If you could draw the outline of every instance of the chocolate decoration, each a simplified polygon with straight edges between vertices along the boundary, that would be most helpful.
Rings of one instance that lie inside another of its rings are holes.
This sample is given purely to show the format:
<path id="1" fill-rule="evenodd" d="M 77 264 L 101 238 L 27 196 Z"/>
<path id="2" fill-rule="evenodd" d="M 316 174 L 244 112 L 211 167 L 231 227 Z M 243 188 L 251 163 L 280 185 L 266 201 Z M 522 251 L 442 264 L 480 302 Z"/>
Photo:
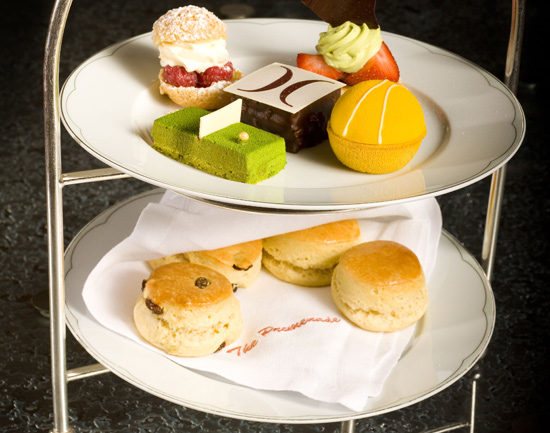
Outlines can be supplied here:
<path id="1" fill-rule="evenodd" d="M 310 105 L 320 98 L 346 85 L 342 82 L 328 78 L 300 68 L 275 62 L 251 73 L 225 88 L 224 91 L 242 99 L 253 99 L 267 106 L 291 113 L 296 113 Z M 314 84 L 306 88 L 302 88 L 307 84 Z M 290 99 L 290 103 L 286 102 L 286 98 Z M 292 93 L 292 98 L 287 97 Z M 301 91 L 295 92 L 301 87 Z"/>
<path id="2" fill-rule="evenodd" d="M 280 78 L 260 88 L 256 89 L 243 89 L 239 88 L 238 90 L 245 92 L 261 92 L 271 90 L 281 86 L 291 80 L 293 76 L 293 72 L 287 67 L 281 65 L 282 68 L 286 70 L 285 74 Z M 325 82 L 330 83 L 329 81 L 323 80 L 305 80 L 294 83 L 283 89 L 279 96 L 280 100 L 287 106 L 292 107 L 286 100 L 289 95 L 300 88 L 306 85 L 317 82 Z"/>
<path id="3" fill-rule="evenodd" d="M 302 0 L 303 3 L 315 13 L 318 17 L 332 26 L 336 27 L 348 21 L 361 26 L 365 22 L 370 29 L 375 29 L 379 27 L 375 14 L 375 8 L 376 0 Z"/>
<path id="4" fill-rule="evenodd" d="M 312 83 L 319 82 L 325 82 L 330 83 L 329 81 L 323 80 L 303 80 L 305 81 L 300 81 L 293 84 L 285 88 L 280 94 L 280 100 L 285 104 L 290 107 L 293 107 L 286 100 L 286 99 L 290 94 L 304 86 Z"/>
<path id="5" fill-rule="evenodd" d="M 278 87 L 284 84 L 290 80 L 291 80 L 293 76 L 293 72 L 288 68 L 284 66 L 280 66 L 286 70 L 285 74 L 280 78 L 265 86 L 257 89 L 251 89 L 249 90 L 245 89 L 241 89 L 239 88 L 238 90 L 246 92 L 260 92 L 270 90 Z"/>

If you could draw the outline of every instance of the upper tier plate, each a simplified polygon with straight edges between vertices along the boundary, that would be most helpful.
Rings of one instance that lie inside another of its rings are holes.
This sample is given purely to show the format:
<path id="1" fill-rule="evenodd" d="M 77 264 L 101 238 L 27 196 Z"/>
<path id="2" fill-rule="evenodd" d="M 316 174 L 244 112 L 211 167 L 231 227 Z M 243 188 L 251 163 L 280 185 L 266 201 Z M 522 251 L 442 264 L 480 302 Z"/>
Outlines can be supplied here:
<path id="1" fill-rule="evenodd" d="M 160 68 L 158 54 L 149 34 L 144 34 L 104 49 L 80 65 L 68 78 L 61 91 L 61 117 L 68 131 L 85 149 L 107 164 L 142 180 L 191 197 L 232 207 L 251 207 L 258 210 L 327 211 L 357 209 L 438 195 L 461 188 L 489 175 L 509 160 L 520 146 L 524 135 L 524 115 L 516 98 L 499 80 L 470 62 L 447 51 L 405 37 L 384 33 L 384 39 L 392 51 L 400 67 L 403 84 L 415 94 L 423 106 L 428 133 L 414 159 L 403 169 L 388 175 L 368 175 L 352 171 L 338 162 L 327 143 L 289 155 L 286 168 L 274 177 L 256 185 L 251 185 L 230 181 L 207 174 L 163 156 L 151 148 L 150 132 L 154 119 L 178 108 L 164 96 L 160 96 L 156 79 Z M 313 52 L 320 32 L 326 31 L 326 24 L 318 21 L 265 19 L 228 20 L 228 48 L 233 64 L 246 74 L 275 61 L 295 66 L 296 53 Z"/>

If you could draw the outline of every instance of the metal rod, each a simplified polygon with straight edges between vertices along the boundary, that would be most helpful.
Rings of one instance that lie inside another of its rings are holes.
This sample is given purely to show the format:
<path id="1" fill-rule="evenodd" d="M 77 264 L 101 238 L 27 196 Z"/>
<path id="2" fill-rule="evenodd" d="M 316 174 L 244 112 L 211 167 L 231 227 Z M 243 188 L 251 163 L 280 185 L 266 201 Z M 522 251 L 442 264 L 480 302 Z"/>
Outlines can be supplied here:
<path id="1" fill-rule="evenodd" d="M 97 363 L 86 366 L 80 367 L 72 369 L 67 372 L 67 381 L 71 381 L 83 379 L 95 376 L 102 374 L 108 373 L 111 371 L 101 364 Z"/>
<path id="2" fill-rule="evenodd" d="M 65 317 L 64 270 L 63 255 L 64 251 L 63 236 L 62 200 L 60 177 L 61 173 L 60 129 L 59 104 L 59 64 L 62 35 L 70 6 L 72 0 L 57 0 L 54 5 L 51 17 L 45 47 L 43 74 L 45 147 L 45 155 L 48 233 L 50 305 L 50 333 L 53 411 L 53 433 L 64 433 L 73 431 L 69 425 L 66 372 Z"/>
<path id="3" fill-rule="evenodd" d="M 482 266 L 486 274 L 489 281 L 491 280 L 495 259 L 498 229 L 500 220 L 505 181 L 506 166 L 503 166 L 492 175 L 486 219 L 482 250 Z"/>
<path id="4" fill-rule="evenodd" d="M 354 433 L 355 431 L 355 424 L 354 420 L 347 420 L 349 421 L 345 421 L 341 422 L 340 433 Z"/>
<path id="5" fill-rule="evenodd" d="M 470 424 L 462 422 L 464 423 L 459 423 L 446 426 L 441 428 L 437 428 L 432 430 L 424 431 L 424 433 L 444 433 L 464 428 L 470 426 L 468 425 Z"/>
<path id="6" fill-rule="evenodd" d="M 472 384 L 472 390 L 471 407 L 470 428 L 470 433 L 474 433 L 475 431 L 475 419 L 476 409 L 477 387 L 477 381 L 480 377 L 480 374 L 476 374 L 474 377 Z"/>
<path id="7" fill-rule="evenodd" d="M 524 27 L 526 2 L 523 0 L 512 0 L 512 14 L 510 35 L 506 61 L 504 82 L 511 91 L 516 95 L 519 81 L 519 74 Z"/>
<path id="8" fill-rule="evenodd" d="M 495 259 L 498 229 L 500 218 L 504 188 L 506 169 L 506 164 L 493 174 L 491 183 L 482 250 L 481 264 L 486 273 L 488 279 L 491 280 Z M 512 14 L 510 36 L 509 40 L 505 70 L 504 84 L 515 94 L 517 90 L 519 79 L 519 72 L 525 15 L 525 0 L 512 0 Z"/>
<path id="9" fill-rule="evenodd" d="M 131 176 L 114 168 L 108 167 L 106 168 L 96 169 L 74 172 L 62 174 L 62 185 L 64 186 L 74 184 L 80 184 L 84 183 L 118 179 L 127 178 Z"/>

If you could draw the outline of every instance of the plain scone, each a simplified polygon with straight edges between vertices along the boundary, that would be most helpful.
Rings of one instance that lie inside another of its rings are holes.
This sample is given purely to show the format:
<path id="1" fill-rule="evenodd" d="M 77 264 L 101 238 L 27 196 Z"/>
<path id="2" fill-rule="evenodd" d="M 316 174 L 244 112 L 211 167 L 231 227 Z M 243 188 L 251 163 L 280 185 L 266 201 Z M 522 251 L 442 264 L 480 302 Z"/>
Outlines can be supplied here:
<path id="1" fill-rule="evenodd" d="M 228 279 L 219 273 L 203 266 L 189 263 L 171 263 L 155 269 L 144 283 L 142 290 L 134 308 L 134 322 L 139 333 L 146 341 L 172 355 L 192 357 L 209 355 L 234 342 L 239 336 L 243 327 L 243 320 L 238 299 L 234 295 L 232 286 Z"/>
<path id="2" fill-rule="evenodd" d="M 377 332 L 391 332 L 405 328 L 417 322 L 426 312 L 429 301 L 425 277 L 417 256 L 409 249 L 398 243 L 390 241 L 374 241 L 360 244 L 350 249 L 343 255 L 333 274 L 331 286 L 331 295 L 338 309 L 352 322 L 365 330 Z"/>
<path id="3" fill-rule="evenodd" d="M 333 271 L 341 256 L 346 250 L 360 242 L 360 227 L 357 220 L 353 219 L 324 224 L 307 229 L 274 236 L 264 239 L 263 244 L 264 249 L 262 263 L 274 276 L 283 281 L 298 285 L 312 287 L 326 286 L 330 285 Z"/>
<path id="4" fill-rule="evenodd" d="M 214 270 L 227 277 L 235 288 L 246 288 L 252 285 L 259 275 L 262 264 L 262 239 L 251 241 L 212 250 L 204 250 L 177 254 L 147 261 L 153 270 L 165 264 L 176 262 L 189 262 L 205 266 Z"/>

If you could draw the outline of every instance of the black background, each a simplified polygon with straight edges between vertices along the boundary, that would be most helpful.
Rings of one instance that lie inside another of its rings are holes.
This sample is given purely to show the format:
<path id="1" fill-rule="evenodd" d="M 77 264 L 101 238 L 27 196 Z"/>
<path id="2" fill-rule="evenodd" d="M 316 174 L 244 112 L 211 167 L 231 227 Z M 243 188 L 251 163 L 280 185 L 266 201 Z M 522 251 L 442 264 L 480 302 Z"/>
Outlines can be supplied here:
<path id="1" fill-rule="evenodd" d="M 541 41 L 547 41 L 542 9 L 534 1 L 528 4 L 518 97 L 526 114 L 527 130 L 524 143 L 508 166 L 497 254 L 492 284 L 496 297 L 497 324 L 486 356 L 462 379 L 434 397 L 405 409 L 355 423 L 357 432 L 416 432 L 469 420 L 471 378 L 479 373 L 476 432 L 503 432 L 526 433 L 541 431 L 547 415 L 549 322 L 548 271 L 548 129 L 544 127 L 543 104 L 547 99 L 547 83 L 543 79 Z M 2 32 L 0 122 L 0 253 L 2 269 L 0 280 L 0 430 L 7 432 L 47 431 L 52 427 L 48 320 L 33 307 L 32 297 L 47 290 L 46 198 L 45 193 L 42 81 L 42 64 L 45 39 L 53 1 L 10 2 L 0 16 Z M 339 424 L 313 425 L 265 424 L 220 418 L 183 408 L 149 395 L 110 374 L 69 384 L 71 424 L 80 432 L 336 432 Z M 511 2 L 500 1 L 404 0 L 378 0 L 377 16 L 382 29 L 433 44 L 464 56 L 503 80 L 511 16 Z M 60 66 L 60 83 L 87 57 L 115 42 L 149 31 L 158 16 L 182 3 L 168 0 L 144 1 L 74 0 L 66 27 Z M 444 228 L 459 239 L 479 260 L 490 182 L 487 178 L 477 184 L 438 198 L 443 214 Z M 65 234 L 67 243 L 92 218 L 112 204 L 152 186 L 130 179 L 64 188 Z M 252 7 L 254 17 L 316 18 L 299 0 L 272 1 L 252 0 L 240 2 Z M 70 139 L 63 130 L 63 172 L 103 166 Z M 68 368 L 86 365 L 95 361 L 67 334 Z M 221 1 L 195 1 L 223 18 L 227 18 Z"/>

